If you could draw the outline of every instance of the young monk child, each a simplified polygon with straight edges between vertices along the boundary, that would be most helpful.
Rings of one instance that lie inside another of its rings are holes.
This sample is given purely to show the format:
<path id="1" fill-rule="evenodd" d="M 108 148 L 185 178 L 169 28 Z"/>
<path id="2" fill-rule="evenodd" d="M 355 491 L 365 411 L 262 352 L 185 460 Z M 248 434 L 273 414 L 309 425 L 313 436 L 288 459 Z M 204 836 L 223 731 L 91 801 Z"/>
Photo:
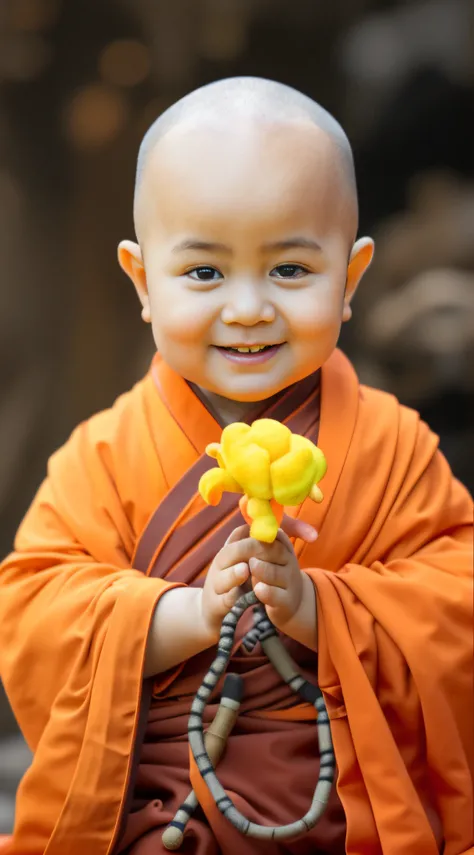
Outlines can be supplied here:
<path id="1" fill-rule="evenodd" d="M 122 242 L 119 261 L 137 289 L 144 321 L 151 324 L 157 351 L 147 376 L 109 409 L 81 425 L 50 461 L 47 476 L 19 530 L 14 551 L 0 567 L 0 670 L 13 710 L 35 757 L 19 788 L 14 834 L 4 848 L 7 855 L 157 855 L 165 850 L 160 836 L 190 790 L 187 724 L 191 702 L 214 656 L 222 619 L 249 579 L 303 675 L 321 687 L 329 714 L 337 764 L 337 782 L 322 820 L 305 836 L 282 844 L 243 837 L 211 806 L 204 782 L 194 767 L 191 779 L 201 806 L 190 820 L 181 851 L 198 855 L 278 853 L 341 855 L 466 855 L 473 852 L 472 503 L 465 489 L 455 480 L 428 427 L 390 395 L 360 385 L 351 364 L 336 347 L 342 321 L 350 320 L 352 298 L 374 252 L 371 238 L 357 238 L 357 198 L 350 144 L 337 122 L 309 98 L 277 83 L 248 78 L 217 82 L 184 98 L 158 119 L 144 138 L 139 157 L 135 202 L 136 242 Z M 256 823 L 288 824 L 307 812 L 320 766 L 313 707 L 297 701 L 258 648 L 247 654 L 237 638 L 231 665 L 245 680 L 241 710 L 217 773 L 238 809 Z M 288 510 L 280 537 L 271 546 L 251 539 L 235 505 L 207 508 L 197 493 L 199 478 L 212 463 L 203 452 L 229 422 L 254 420 L 264 414 L 317 441 L 328 461 L 323 502 Z M 206 723 L 213 719 L 220 697 L 216 690 L 206 711 Z"/>

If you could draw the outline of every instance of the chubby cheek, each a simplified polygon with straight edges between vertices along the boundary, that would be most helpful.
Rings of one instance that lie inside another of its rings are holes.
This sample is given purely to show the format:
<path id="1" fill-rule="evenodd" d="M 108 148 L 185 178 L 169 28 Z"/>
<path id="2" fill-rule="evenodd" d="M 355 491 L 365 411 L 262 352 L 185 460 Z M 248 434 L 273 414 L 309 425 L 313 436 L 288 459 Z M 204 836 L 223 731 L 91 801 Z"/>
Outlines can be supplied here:
<path id="1" fill-rule="evenodd" d="M 206 340 L 208 336 L 208 325 L 203 312 L 185 300 L 179 298 L 174 301 L 151 300 L 153 337 L 157 350 L 168 365 L 176 372 L 187 380 L 205 386 L 207 358 Z"/>
<path id="2" fill-rule="evenodd" d="M 184 292 L 183 288 L 178 286 L 176 281 L 162 282 L 157 288 L 149 287 L 153 332 L 157 346 L 161 351 L 166 340 L 183 345 L 201 342 L 205 343 L 208 338 L 215 314 L 214 308 L 208 294 L 199 294 L 188 291 Z"/>
<path id="3" fill-rule="evenodd" d="M 281 310 L 285 317 L 290 331 L 292 341 L 309 342 L 318 343 L 314 340 L 333 342 L 338 337 L 342 318 L 343 294 L 343 286 L 329 278 L 318 280 L 315 284 L 307 289 L 302 289 L 286 296 L 281 306 Z"/>

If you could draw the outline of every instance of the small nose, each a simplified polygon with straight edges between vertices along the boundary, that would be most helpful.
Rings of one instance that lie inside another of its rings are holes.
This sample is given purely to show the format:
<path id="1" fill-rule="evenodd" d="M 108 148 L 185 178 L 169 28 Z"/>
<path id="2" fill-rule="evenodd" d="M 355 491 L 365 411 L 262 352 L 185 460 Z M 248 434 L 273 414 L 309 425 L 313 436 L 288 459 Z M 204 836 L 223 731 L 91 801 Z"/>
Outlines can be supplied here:
<path id="1" fill-rule="evenodd" d="M 226 324 L 239 324 L 243 326 L 254 326 L 262 322 L 269 323 L 273 322 L 275 318 L 275 310 L 273 306 L 266 298 L 262 284 L 251 280 L 241 280 L 234 282 L 221 315 L 222 321 Z"/>

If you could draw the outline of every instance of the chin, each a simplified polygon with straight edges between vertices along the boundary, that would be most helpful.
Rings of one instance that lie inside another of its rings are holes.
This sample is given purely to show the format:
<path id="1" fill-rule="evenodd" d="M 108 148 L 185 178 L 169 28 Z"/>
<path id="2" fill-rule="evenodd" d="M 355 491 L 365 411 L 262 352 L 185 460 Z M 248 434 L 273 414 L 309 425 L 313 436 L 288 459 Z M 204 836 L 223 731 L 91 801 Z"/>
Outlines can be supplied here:
<path id="1" fill-rule="evenodd" d="M 246 403 L 250 404 L 262 402 L 272 397 L 280 391 L 280 388 L 269 392 L 262 391 L 260 393 L 254 392 L 229 393 L 228 389 L 224 395 L 224 391 L 216 393 L 222 397 L 237 403 Z"/>
<path id="2" fill-rule="evenodd" d="M 266 383 L 261 381 L 254 384 L 242 383 L 242 386 L 229 384 L 224 389 L 213 385 L 211 391 L 223 398 L 241 403 L 258 403 L 267 400 L 282 391 L 290 385 L 293 381 L 270 382 Z"/>

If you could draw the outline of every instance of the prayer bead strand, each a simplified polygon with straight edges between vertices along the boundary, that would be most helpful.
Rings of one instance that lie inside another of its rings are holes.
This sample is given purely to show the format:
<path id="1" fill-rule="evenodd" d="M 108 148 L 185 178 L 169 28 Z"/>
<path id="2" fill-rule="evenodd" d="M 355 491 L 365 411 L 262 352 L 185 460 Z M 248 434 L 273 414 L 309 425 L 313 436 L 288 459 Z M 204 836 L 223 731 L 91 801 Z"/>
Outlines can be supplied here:
<path id="1" fill-rule="evenodd" d="M 223 620 L 217 654 L 198 691 L 192 704 L 188 727 L 189 744 L 196 764 L 219 810 L 243 835 L 264 840 L 287 840 L 301 835 L 314 827 L 326 808 L 335 775 L 335 759 L 328 715 L 321 691 L 302 677 L 294 661 L 282 643 L 276 630 L 253 591 L 249 591 L 240 598 Z M 254 605 L 254 627 L 244 638 L 244 646 L 250 652 L 259 641 L 271 664 L 289 687 L 304 700 L 312 704 L 316 708 L 320 761 L 320 771 L 309 810 L 302 818 L 284 826 L 263 826 L 250 821 L 238 811 L 218 780 L 215 769 L 237 717 L 242 693 L 242 679 L 236 675 L 227 675 L 216 717 L 205 735 L 203 729 L 203 713 L 210 697 L 227 666 L 232 652 L 237 624 L 244 612 Z M 180 848 L 186 825 L 198 802 L 192 790 L 163 834 L 164 847 L 170 850 Z"/>

